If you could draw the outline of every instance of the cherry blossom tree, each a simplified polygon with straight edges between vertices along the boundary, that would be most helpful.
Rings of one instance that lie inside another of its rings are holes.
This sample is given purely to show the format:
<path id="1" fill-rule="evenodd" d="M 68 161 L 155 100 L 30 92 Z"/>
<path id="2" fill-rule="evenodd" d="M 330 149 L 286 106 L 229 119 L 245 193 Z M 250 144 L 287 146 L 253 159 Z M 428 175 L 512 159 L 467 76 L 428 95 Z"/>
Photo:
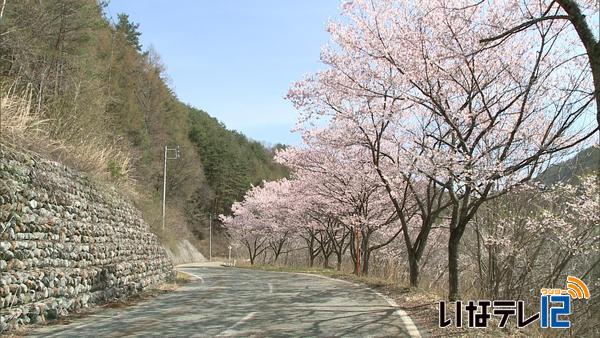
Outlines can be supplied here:
<path id="1" fill-rule="evenodd" d="M 329 244 L 333 253 L 335 254 L 336 258 L 336 270 L 340 272 L 342 264 L 343 257 L 347 250 L 351 242 L 349 240 L 350 230 L 344 224 L 340 222 L 338 218 L 331 216 L 326 219 L 326 224 L 325 231 L 327 236 L 329 240 Z"/>
<path id="2" fill-rule="evenodd" d="M 243 245 L 247 250 L 251 265 L 254 265 L 256 258 L 267 249 L 268 235 L 268 228 L 264 227 L 264 223 L 255 215 L 256 211 L 246 207 L 243 203 L 235 202 L 232 206 L 232 216 L 228 216 L 220 215 L 219 218 L 230 237 L 235 241 Z"/>
<path id="3" fill-rule="evenodd" d="M 308 136 L 317 135 L 340 149 L 350 146 L 362 146 L 372 156 L 372 163 L 398 214 L 404 214 L 404 201 L 411 200 L 398 186 L 416 196 L 429 196 L 427 191 L 439 194 L 427 208 L 421 208 L 422 217 L 433 224 L 447 206 L 450 212 L 448 249 L 449 299 L 458 299 L 458 258 L 460 241 L 467 226 L 482 204 L 529 180 L 551 158 L 588 140 L 598 129 L 589 116 L 595 111 L 590 66 L 579 49 L 556 49 L 563 28 L 544 20 L 532 24 L 541 38 L 533 42 L 526 36 L 516 36 L 490 48 L 479 42 L 490 35 L 490 27 L 503 12 L 487 7 L 474 6 L 468 1 L 374 1 L 358 0 L 344 4 L 345 21 L 328 26 L 335 45 L 323 49 L 322 60 L 329 68 L 294 84 L 288 96 L 301 112 L 299 127 Z M 408 251 L 414 257 L 415 245 L 408 231 L 402 231 Z M 405 181 L 433 188 L 420 194 Z M 422 239 L 427 238 L 427 225 L 423 233 Z M 401 221 L 403 228 L 408 229 L 408 224 Z"/>
<path id="4" fill-rule="evenodd" d="M 578 269 L 582 278 L 587 277 L 590 273 L 600 262 L 600 235 L 597 230 L 600 223 L 600 194 L 597 175 L 590 175 L 581 179 L 581 185 L 577 186 L 560 183 L 548 189 L 541 194 L 542 213 L 538 216 L 528 218 L 526 226 L 528 231 L 532 232 L 552 243 L 552 246 L 559 250 L 551 250 L 556 262 L 546 282 L 554 284 L 560 278 L 563 271 L 569 266 L 573 269 Z M 585 264 L 572 264 L 576 257 Z"/>
<path id="5" fill-rule="evenodd" d="M 593 0 L 584 1 L 564 0 L 534 2 L 526 1 L 496 1 L 489 3 L 482 1 L 473 3 L 473 5 L 484 8 L 490 6 L 498 14 L 487 24 L 489 31 L 488 36 L 480 40 L 487 48 L 493 48 L 513 38 L 521 39 L 520 35 L 524 35 L 533 40 L 545 38 L 538 29 L 538 23 L 545 21 L 552 21 L 552 25 L 561 27 L 558 48 L 570 48 L 574 45 L 580 45 L 584 47 L 593 80 L 594 88 L 588 95 L 595 97 L 597 113 L 597 123 L 600 123 L 600 44 L 598 35 L 600 31 L 600 19 L 599 14 L 600 2 Z"/>
<path id="6" fill-rule="evenodd" d="M 600 209 L 597 177 L 584 177 L 578 186 L 560 183 L 550 187 L 545 187 L 539 183 L 523 186 L 511 192 L 510 196 L 504 196 L 495 200 L 493 204 L 484 205 L 478 212 L 474 221 L 475 244 L 466 245 L 467 252 L 474 253 L 471 265 L 477 267 L 478 282 L 481 286 L 482 296 L 498 299 L 512 299 L 527 296 L 538 297 L 537 293 L 531 294 L 530 290 L 535 290 L 538 285 L 558 285 L 569 274 L 586 278 L 599 263 L 600 248 L 598 244 L 600 239 L 597 229 L 600 219 L 596 210 Z"/>
<path id="7" fill-rule="evenodd" d="M 248 251 L 251 264 L 255 264 L 255 259 L 270 248 L 273 252 L 275 262 L 281 253 L 284 246 L 289 237 L 290 230 L 287 226 L 292 208 L 287 202 L 290 195 L 290 182 L 285 179 L 276 181 L 264 182 L 262 186 L 254 187 L 247 192 L 242 202 L 235 202 L 232 207 L 232 216 L 220 216 L 222 223 L 231 237 L 244 245 Z"/>
<path id="8" fill-rule="evenodd" d="M 320 224 L 320 235 L 315 238 L 318 242 L 328 244 L 321 249 L 328 250 L 336 250 L 338 257 L 338 267 L 341 262 L 341 256 L 346 247 L 343 242 L 348 235 L 353 243 L 350 247 L 351 256 L 355 264 L 355 273 L 368 273 L 370 254 L 387 245 L 401 233 L 402 229 L 396 226 L 396 215 L 388 200 L 374 170 L 368 164 L 361 148 L 347 149 L 344 153 L 321 143 L 309 143 L 305 149 L 289 148 L 278 154 L 279 162 L 291 168 L 294 174 L 294 179 L 305 183 L 303 199 L 312 205 L 306 208 L 313 221 Z M 345 226 L 348 231 L 340 230 L 339 225 Z"/>

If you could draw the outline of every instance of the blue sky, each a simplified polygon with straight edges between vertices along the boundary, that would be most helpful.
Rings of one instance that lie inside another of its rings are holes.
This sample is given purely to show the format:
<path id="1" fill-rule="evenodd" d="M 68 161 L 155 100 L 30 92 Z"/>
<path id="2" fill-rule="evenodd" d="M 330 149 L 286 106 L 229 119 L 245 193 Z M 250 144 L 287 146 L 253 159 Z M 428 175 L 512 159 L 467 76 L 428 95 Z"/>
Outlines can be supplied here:
<path id="1" fill-rule="evenodd" d="M 240 131 L 254 139 L 272 144 L 279 143 L 295 144 L 300 143 L 300 138 L 289 131 L 295 124 L 296 113 L 290 103 L 283 99 L 291 83 L 320 68 L 319 59 L 320 48 L 329 38 L 325 30 L 326 21 L 338 17 L 340 1 L 334 0 L 174 0 L 170 1 L 148 0 L 110 0 L 109 13 L 116 19 L 116 14 L 123 12 L 129 14 L 131 20 L 140 24 L 141 41 L 145 49 L 151 44 L 161 57 L 171 81 L 170 85 L 182 101 L 204 110 L 224 123 L 228 128 Z"/>

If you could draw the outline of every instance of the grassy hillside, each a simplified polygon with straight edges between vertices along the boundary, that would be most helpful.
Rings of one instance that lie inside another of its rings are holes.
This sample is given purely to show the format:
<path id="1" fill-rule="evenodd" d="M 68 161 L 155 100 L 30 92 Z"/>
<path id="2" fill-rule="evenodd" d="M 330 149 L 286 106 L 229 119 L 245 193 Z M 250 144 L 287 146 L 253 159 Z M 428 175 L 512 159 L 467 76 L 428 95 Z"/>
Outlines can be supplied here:
<path id="1" fill-rule="evenodd" d="M 240 198 L 248 187 L 265 179 L 275 179 L 287 173 L 273 162 L 271 150 L 237 132 L 231 131 L 207 113 L 181 103 L 166 83 L 166 76 L 158 52 L 140 47 L 138 26 L 123 14 L 114 19 L 106 17 L 103 3 L 92 0 L 63 0 L 49 1 L 23 0 L 6 2 L 0 25 L 0 93 L 2 100 L 2 142 L 34 150 L 110 182 L 131 193 L 152 228 L 167 242 L 194 233 L 197 240 L 202 239 L 206 229 L 207 215 L 226 212 L 233 200 Z M 181 156 L 179 160 L 169 161 L 167 231 L 161 229 L 160 205 L 162 185 L 163 149 L 165 145 L 180 145 Z"/>

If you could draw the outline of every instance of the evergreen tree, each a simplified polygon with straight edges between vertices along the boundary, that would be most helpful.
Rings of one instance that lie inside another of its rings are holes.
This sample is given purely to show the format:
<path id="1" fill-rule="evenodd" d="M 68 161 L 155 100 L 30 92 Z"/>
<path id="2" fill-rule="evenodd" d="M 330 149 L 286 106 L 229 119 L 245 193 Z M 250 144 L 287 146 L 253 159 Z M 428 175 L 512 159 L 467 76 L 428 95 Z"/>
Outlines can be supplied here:
<path id="1" fill-rule="evenodd" d="M 118 21 L 115 27 L 116 31 L 123 33 L 130 44 L 136 48 L 140 52 L 142 47 L 139 41 L 139 38 L 141 34 L 138 30 L 139 28 L 139 23 L 135 23 L 130 21 L 128 14 L 122 13 L 118 13 Z"/>

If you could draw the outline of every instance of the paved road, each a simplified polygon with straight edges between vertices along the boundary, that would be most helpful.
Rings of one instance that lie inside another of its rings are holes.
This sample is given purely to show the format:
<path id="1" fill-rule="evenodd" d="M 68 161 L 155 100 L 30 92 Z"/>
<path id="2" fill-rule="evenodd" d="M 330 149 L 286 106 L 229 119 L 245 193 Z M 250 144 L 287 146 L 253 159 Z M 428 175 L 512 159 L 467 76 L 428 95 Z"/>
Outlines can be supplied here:
<path id="1" fill-rule="evenodd" d="M 111 309 L 94 314 L 66 325 L 56 325 L 44 327 L 31 332 L 31 336 L 76 337 L 88 336 L 101 337 L 143 336 L 212 337 L 217 336 L 270 337 L 327 336 L 372 337 L 409 336 L 410 322 L 383 298 L 370 290 L 354 284 L 310 275 L 255 271 L 235 268 L 209 267 L 183 267 L 178 270 L 192 274 L 200 278 L 174 291 L 128 308 Z"/>

